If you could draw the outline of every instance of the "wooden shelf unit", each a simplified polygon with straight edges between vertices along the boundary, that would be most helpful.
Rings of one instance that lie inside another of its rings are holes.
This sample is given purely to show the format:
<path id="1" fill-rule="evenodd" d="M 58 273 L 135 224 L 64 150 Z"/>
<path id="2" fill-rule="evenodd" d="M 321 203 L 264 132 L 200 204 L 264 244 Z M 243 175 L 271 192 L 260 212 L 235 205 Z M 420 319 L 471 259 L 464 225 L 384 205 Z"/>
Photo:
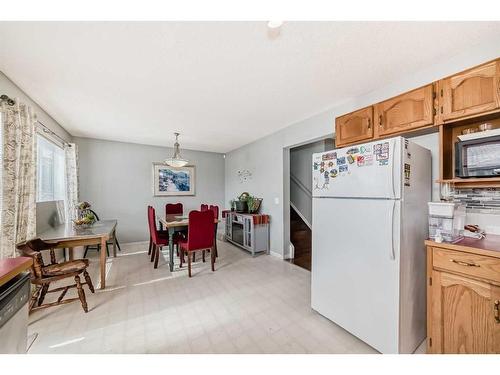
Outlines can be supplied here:
<path id="1" fill-rule="evenodd" d="M 468 119 L 451 123 L 446 123 L 439 126 L 440 162 L 440 178 L 436 182 L 440 183 L 445 182 L 453 183 L 457 187 L 471 188 L 500 187 L 500 177 L 474 178 L 460 178 L 455 176 L 455 144 L 459 141 L 458 137 L 464 129 L 473 128 L 478 128 L 479 125 L 487 122 L 492 124 L 494 129 L 500 128 L 500 114 L 496 114 L 483 116 L 479 118 Z"/>

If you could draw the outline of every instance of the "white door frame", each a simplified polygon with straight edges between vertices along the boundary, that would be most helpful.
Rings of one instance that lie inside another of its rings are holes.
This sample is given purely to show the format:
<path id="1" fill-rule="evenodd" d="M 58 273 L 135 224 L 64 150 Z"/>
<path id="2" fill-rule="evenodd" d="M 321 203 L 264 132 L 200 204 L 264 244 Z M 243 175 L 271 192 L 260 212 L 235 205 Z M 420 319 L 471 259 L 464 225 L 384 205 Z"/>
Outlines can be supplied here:
<path id="1" fill-rule="evenodd" d="M 325 136 L 311 139 L 307 141 L 303 142 L 283 148 L 283 259 L 288 259 L 293 258 L 294 255 L 293 246 L 290 240 L 290 149 L 293 148 L 322 140 L 330 139 L 334 138 L 334 134 L 330 134 Z"/>

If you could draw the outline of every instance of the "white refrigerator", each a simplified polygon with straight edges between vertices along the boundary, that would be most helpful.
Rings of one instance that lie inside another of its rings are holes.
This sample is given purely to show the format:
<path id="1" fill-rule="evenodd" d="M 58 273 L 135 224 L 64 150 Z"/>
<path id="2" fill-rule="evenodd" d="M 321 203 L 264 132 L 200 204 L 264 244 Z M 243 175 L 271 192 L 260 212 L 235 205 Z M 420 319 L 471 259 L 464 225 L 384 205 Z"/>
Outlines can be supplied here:
<path id="1" fill-rule="evenodd" d="M 431 156 L 430 151 L 400 136 L 313 155 L 313 194 L 311 304 L 314 309 L 382 353 L 412 353 L 426 337 L 426 258 L 424 240 L 428 237 L 427 204 L 431 199 Z"/>

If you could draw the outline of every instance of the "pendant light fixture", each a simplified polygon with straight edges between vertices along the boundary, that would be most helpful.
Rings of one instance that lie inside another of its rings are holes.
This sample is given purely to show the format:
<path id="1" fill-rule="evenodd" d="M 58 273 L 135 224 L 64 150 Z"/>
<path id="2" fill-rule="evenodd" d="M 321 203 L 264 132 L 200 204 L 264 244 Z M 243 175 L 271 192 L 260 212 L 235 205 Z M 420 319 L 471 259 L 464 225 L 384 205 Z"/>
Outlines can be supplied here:
<path id="1" fill-rule="evenodd" d="M 173 134 L 175 135 L 174 152 L 173 157 L 169 158 L 164 161 L 165 163 L 166 164 L 172 167 L 182 167 L 188 164 L 188 160 L 182 158 L 180 154 L 179 144 L 178 141 L 178 136 L 181 135 L 177 132 Z"/>

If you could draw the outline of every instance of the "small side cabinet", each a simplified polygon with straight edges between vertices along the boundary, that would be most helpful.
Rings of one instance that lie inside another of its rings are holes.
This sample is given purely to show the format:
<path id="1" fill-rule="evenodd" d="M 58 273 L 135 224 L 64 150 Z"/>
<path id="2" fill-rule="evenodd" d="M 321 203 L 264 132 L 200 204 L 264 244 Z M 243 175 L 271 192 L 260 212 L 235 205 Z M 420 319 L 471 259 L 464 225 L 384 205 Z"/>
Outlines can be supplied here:
<path id="1" fill-rule="evenodd" d="M 427 240 L 427 276 L 428 280 L 427 293 L 427 353 L 433 353 L 452 354 L 465 353 L 477 354 L 500 353 L 500 251 L 489 250 L 496 247 L 480 241 L 467 239 L 467 245 L 439 244 Z M 479 244 L 479 248 L 469 246 L 475 242 Z"/>
<path id="2" fill-rule="evenodd" d="M 254 215 L 234 212 L 231 212 L 226 215 L 225 221 L 225 236 L 226 240 L 250 252 L 253 256 L 257 253 L 266 252 L 264 253 L 269 253 L 269 223 L 261 224 L 254 224 Z"/>

